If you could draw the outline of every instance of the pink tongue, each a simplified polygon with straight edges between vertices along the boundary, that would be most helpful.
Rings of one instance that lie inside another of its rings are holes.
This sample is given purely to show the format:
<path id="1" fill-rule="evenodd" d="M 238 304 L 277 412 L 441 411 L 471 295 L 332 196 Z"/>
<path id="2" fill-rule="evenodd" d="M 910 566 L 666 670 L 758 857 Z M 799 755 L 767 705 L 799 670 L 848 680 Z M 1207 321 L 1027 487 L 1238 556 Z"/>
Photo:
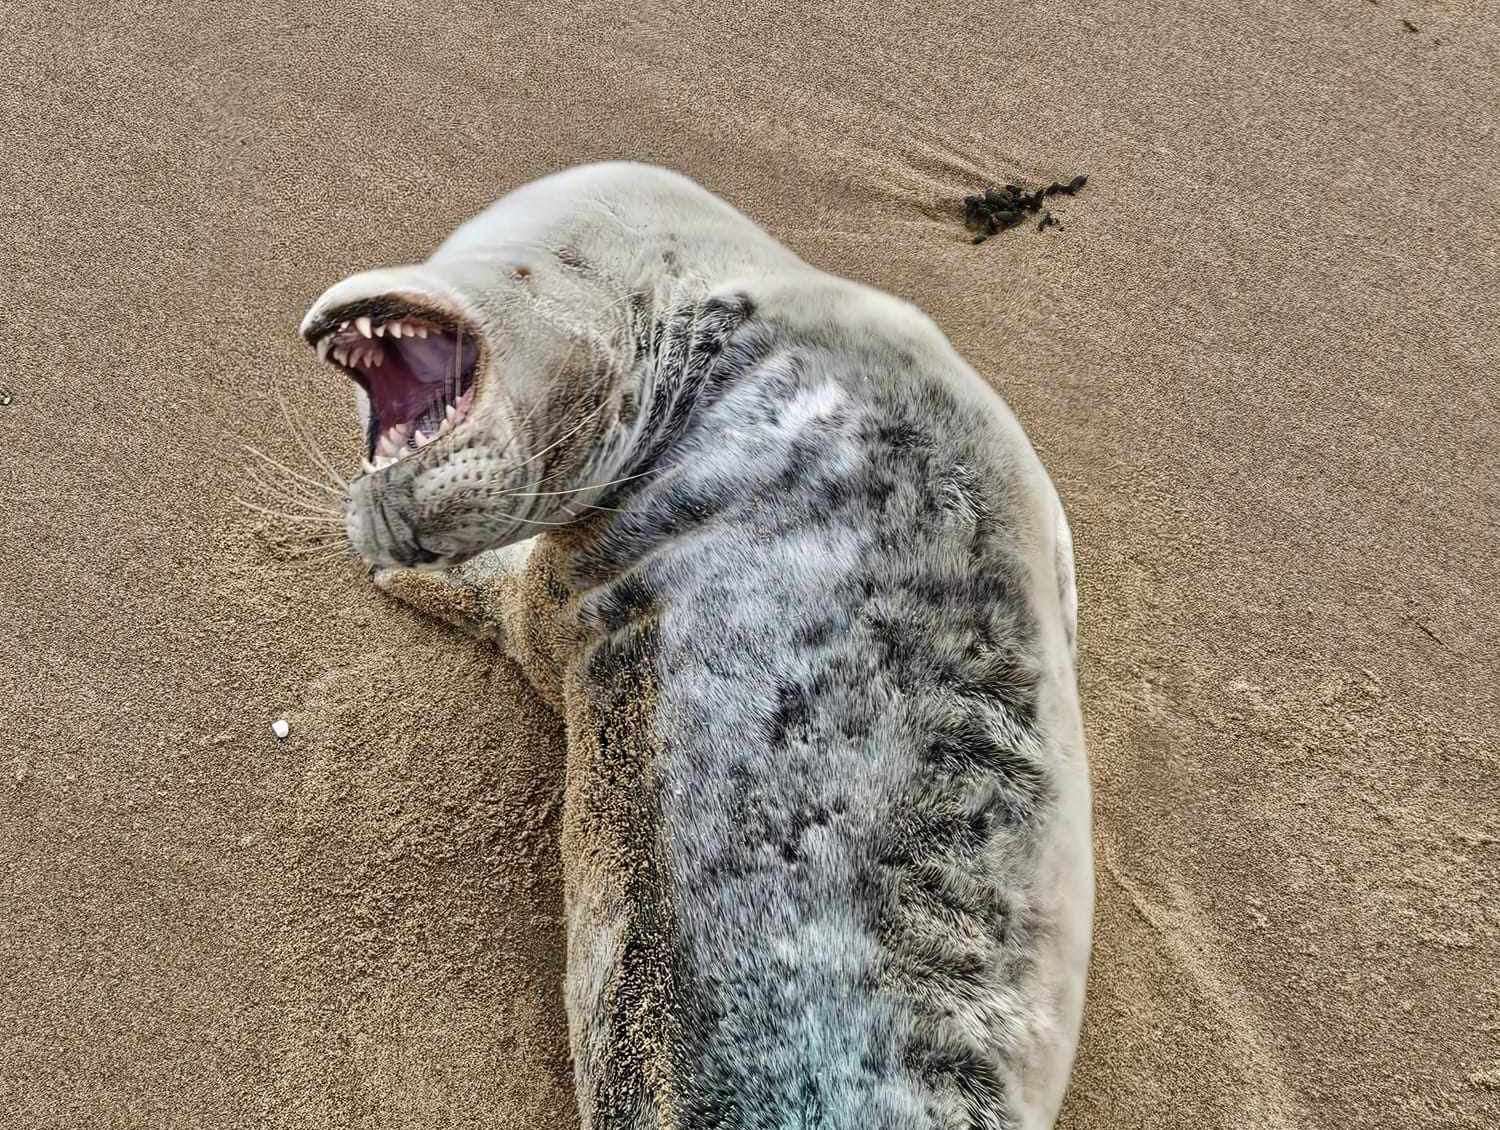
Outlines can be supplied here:
<path id="1" fill-rule="evenodd" d="M 365 372 L 372 401 L 383 429 L 415 418 L 440 397 L 437 390 L 411 378 L 410 374 L 390 371 L 405 367 L 388 359 L 383 366 Z"/>
<path id="2" fill-rule="evenodd" d="M 424 384 L 456 384 L 462 369 L 461 364 L 455 364 L 455 350 L 453 340 L 443 335 L 425 339 L 415 338 L 400 340 L 396 345 L 396 349 L 412 377 Z"/>

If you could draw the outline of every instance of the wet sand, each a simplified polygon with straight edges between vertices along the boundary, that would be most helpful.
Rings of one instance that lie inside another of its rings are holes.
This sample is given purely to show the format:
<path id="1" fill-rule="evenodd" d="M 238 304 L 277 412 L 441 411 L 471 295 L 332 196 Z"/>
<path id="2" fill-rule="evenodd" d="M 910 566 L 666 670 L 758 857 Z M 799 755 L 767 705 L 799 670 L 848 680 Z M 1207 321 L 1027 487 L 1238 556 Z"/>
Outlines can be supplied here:
<path id="1" fill-rule="evenodd" d="M 358 268 L 422 258 L 453 225 L 522 180 L 583 160 L 624 156 L 675 166 L 729 198 L 808 260 L 916 301 L 1008 399 L 1032 435 L 1069 505 L 1080 560 L 1083 695 L 1097 795 L 1098 919 L 1087 1019 L 1064 1128 L 1490 1127 L 1500 1122 L 1500 782 L 1496 538 L 1500 522 L 1496 74 L 1500 11 L 1492 4 L 1024 5 L 1000 12 L 949 3 L 700 12 L 674 3 L 632 23 L 607 10 L 459 4 L 419 14 L 391 4 L 230 4 L 19 6 L 0 45 L 7 147 L 0 267 L 0 429 L 8 453 L 0 474 L 0 829 L 0 1121 L 19 1127 L 574 1127 L 561 1000 L 559 730 L 508 663 L 384 601 L 346 564 L 300 560 L 274 525 L 237 510 L 250 443 L 305 469 L 277 409 L 277 391 L 346 466 L 354 460 L 348 394 L 294 339 L 298 317 L 323 286 Z M 1013 179 L 1040 185 L 1081 173 L 1088 187 L 1048 203 L 1062 227 L 1017 226 L 975 246 L 961 224 L 962 196 Z"/>

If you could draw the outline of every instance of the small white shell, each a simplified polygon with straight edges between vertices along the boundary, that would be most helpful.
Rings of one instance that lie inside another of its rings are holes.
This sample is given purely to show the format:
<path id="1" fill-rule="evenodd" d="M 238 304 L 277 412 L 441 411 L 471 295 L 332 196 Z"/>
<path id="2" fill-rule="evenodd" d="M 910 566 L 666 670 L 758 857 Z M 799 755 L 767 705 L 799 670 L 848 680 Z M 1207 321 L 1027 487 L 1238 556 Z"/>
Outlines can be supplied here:
<path id="1" fill-rule="evenodd" d="M 289 723 L 283 719 L 277 719 L 271 724 L 271 728 L 275 736 L 279 739 L 285 739 L 288 735 L 290 731 Z"/>

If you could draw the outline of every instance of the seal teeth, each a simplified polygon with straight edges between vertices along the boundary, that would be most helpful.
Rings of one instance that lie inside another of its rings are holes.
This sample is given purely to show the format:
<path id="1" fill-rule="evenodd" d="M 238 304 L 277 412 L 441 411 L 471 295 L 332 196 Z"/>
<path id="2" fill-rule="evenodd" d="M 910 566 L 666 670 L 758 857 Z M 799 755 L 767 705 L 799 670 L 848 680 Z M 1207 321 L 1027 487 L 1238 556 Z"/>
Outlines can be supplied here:
<path id="1" fill-rule="evenodd" d="M 407 439 L 410 433 L 410 424 L 397 424 L 386 430 L 381 436 L 376 447 L 376 457 L 386 457 L 394 461 L 403 451 Z"/>
<path id="2" fill-rule="evenodd" d="M 390 361 L 400 370 L 403 351 L 394 344 L 407 337 L 441 336 L 447 331 L 416 316 L 405 315 L 378 322 L 379 315 L 361 315 L 343 322 L 316 343 L 325 360 L 331 358 L 368 381 L 376 380 L 372 372 Z M 466 419 L 476 400 L 471 374 L 464 373 L 471 385 L 459 395 L 450 394 L 427 404 L 415 413 L 400 412 L 412 418 L 384 427 L 362 465 L 366 473 L 375 473 L 418 453 L 456 429 Z M 403 371 L 391 379 L 382 375 L 378 380 L 406 379 Z"/>

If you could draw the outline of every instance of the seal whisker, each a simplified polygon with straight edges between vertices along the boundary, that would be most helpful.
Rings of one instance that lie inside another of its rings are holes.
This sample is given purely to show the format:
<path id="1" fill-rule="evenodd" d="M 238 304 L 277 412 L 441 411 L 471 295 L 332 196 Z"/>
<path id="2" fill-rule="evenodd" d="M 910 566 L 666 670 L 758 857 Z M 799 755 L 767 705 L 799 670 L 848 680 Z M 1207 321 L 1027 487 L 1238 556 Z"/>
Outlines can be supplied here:
<path id="1" fill-rule="evenodd" d="M 338 552 L 321 552 L 289 555 L 296 563 L 313 568 L 320 567 L 341 560 L 351 560 L 351 553 L 343 551 Z"/>
<path id="2" fill-rule="evenodd" d="M 509 521 L 523 523 L 536 526 L 563 527 L 574 525 L 577 520 L 563 522 L 528 518 L 520 515 L 504 513 L 499 513 L 494 516 Z"/>
<path id="3" fill-rule="evenodd" d="M 333 527 L 342 527 L 342 520 L 338 518 L 304 514 L 293 514 L 266 507 L 236 495 L 233 500 L 243 507 L 259 513 L 286 521 L 297 523 L 307 523 Z"/>
<path id="4" fill-rule="evenodd" d="M 588 413 L 572 428 L 552 443 L 543 448 L 521 463 L 519 467 L 525 467 L 555 448 L 563 442 L 574 435 L 602 412 L 607 402 L 601 401 L 593 410 Z"/>
<path id="5" fill-rule="evenodd" d="M 513 491 L 506 492 L 500 497 L 545 497 L 576 494 L 593 490 L 606 488 L 636 479 L 658 474 L 656 470 L 651 470 L 617 478 L 609 481 L 593 483 L 584 486 L 562 490 L 529 492 Z"/>
<path id="6" fill-rule="evenodd" d="M 628 508 L 614 507 L 601 504 L 591 503 L 581 503 L 582 507 L 587 510 L 594 510 L 622 514 L 640 513 L 637 508 Z M 571 514 L 573 509 L 565 507 Z"/>
<path id="7" fill-rule="evenodd" d="M 503 463 L 505 458 L 515 446 L 523 440 L 523 436 L 545 406 L 543 401 L 537 401 L 528 408 L 521 417 L 509 430 L 496 455 L 497 462 Z M 553 370 L 553 375 L 562 371 L 568 363 L 576 346 L 575 342 L 570 345 L 562 361 Z M 520 473 L 532 460 L 527 460 L 512 467 L 505 468 L 503 473 L 509 478 Z M 550 447 L 537 454 L 544 454 Z"/>
<path id="8" fill-rule="evenodd" d="M 294 483 L 270 479 L 255 464 L 246 468 L 246 475 L 253 484 L 280 501 L 314 512 L 340 517 L 341 512 L 338 508 L 328 505 L 327 500 L 308 495 Z"/>
<path id="9" fill-rule="evenodd" d="M 329 483 L 313 479 L 296 471 L 253 445 L 242 445 L 245 450 L 300 482 L 337 498 L 342 498 L 345 492 Z"/>
<path id="10" fill-rule="evenodd" d="M 282 505 L 293 507 L 297 511 L 309 516 L 322 518 L 332 523 L 342 523 L 344 517 L 338 512 L 310 504 L 294 497 L 279 495 L 272 491 L 267 491 L 275 502 Z M 264 484 L 257 480 L 255 485 L 264 487 Z"/>
<path id="11" fill-rule="evenodd" d="M 294 417 L 279 387 L 275 393 L 283 417 L 291 434 L 315 466 L 329 474 L 332 480 L 346 490 L 349 484 L 338 471 L 332 462 Z"/>
<path id="12" fill-rule="evenodd" d="M 343 557 L 351 559 L 354 555 L 352 549 L 344 539 L 330 542 L 316 542 L 310 543 L 309 557 L 316 560 L 332 560 Z"/>

